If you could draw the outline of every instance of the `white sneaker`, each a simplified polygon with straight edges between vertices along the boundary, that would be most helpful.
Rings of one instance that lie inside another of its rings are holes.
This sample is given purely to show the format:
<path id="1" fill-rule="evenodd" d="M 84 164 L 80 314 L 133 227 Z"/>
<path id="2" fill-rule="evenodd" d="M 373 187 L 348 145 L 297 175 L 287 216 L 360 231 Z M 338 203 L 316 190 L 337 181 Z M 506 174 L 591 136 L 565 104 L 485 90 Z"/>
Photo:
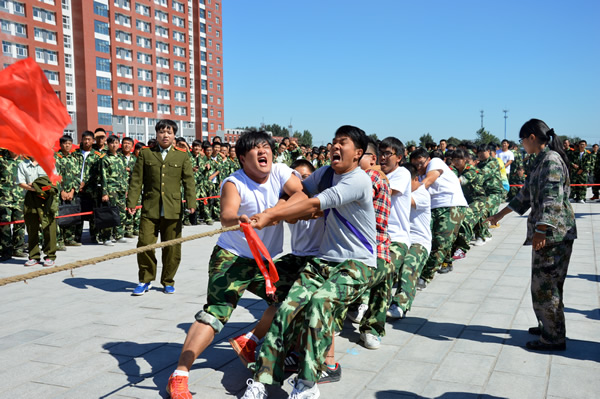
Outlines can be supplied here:
<path id="1" fill-rule="evenodd" d="M 473 245 L 477 246 L 481 246 L 485 245 L 485 241 L 480 237 L 478 237 L 475 241 Z"/>
<path id="2" fill-rule="evenodd" d="M 380 346 L 380 342 L 381 344 L 380 338 L 371 333 L 361 333 L 360 338 L 363 342 L 365 348 L 370 349 L 378 349 Z"/>
<path id="3" fill-rule="evenodd" d="M 368 309 L 368 305 L 364 304 L 360 304 L 357 310 L 355 311 L 348 311 L 348 318 L 353 322 L 359 324 L 361 321 Z"/>
<path id="4" fill-rule="evenodd" d="M 492 237 L 487 237 L 485 238 L 484 239 L 484 243 L 487 243 L 491 241 L 492 239 Z"/>
<path id="5" fill-rule="evenodd" d="M 400 319 L 404 318 L 404 311 L 395 304 L 391 304 L 389 308 L 386 313 L 387 317 L 395 319 Z"/>
<path id="6" fill-rule="evenodd" d="M 115 245 L 114 242 L 110 241 L 112 240 L 108 240 L 104 242 L 103 245 L 108 246 L 113 246 Z"/>
<path id="7" fill-rule="evenodd" d="M 117 240 L 118 243 L 127 243 L 130 241 L 123 237 Z"/>
<path id="8" fill-rule="evenodd" d="M 313 386 L 309 387 L 304 384 L 303 381 L 298 379 L 295 383 L 294 387 L 292 391 L 288 397 L 288 399 L 317 399 L 321 396 L 316 381 Z"/>
<path id="9" fill-rule="evenodd" d="M 582 199 L 581 199 L 576 202 L 582 204 L 586 203 L 586 201 Z"/>
<path id="10" fill-rule="evenodd" d="M 268 396 L 264 384 L 255 381 L 251 379 L 247 379 L 247 384 L 248 386 L 244 394 L 241 399 L 266 399 Z"/>

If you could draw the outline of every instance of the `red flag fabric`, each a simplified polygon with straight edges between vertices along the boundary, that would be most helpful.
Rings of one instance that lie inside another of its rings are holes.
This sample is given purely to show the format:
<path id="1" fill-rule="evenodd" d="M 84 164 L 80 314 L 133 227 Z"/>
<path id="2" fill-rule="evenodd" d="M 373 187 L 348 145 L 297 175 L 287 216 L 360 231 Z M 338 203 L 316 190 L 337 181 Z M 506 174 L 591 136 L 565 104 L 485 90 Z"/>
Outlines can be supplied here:
<path id="1" fill-rule="evenodd" d="M 261 241 L 256 232 L 248 223 L 239 223 L 244 233 L 250 249 L 262 275 L 265 279 L 266 293 L 269 297 L 275 298 L 276 287 L 274 285 L 279 279 L 279 278 L 276 268 L 268 251 L 263 242 Z M 263 261 L 263 256 L 269 264 L 269 270 L 267 271 Z"/>
<path id="2" fill-rule="evenodd" d="M 0 146 L 16 153 L 32 156 L 46 172 L 53 184 L 61 179 L 55 172 L 55 161 L 53 155 L 53 147 L 56 142 L 63 134 L 63 130 L 71 121 L 69 114 L 45 76 L 44 72 L 32 58 L 28 58 L 10 65 L 0 72 Z"/>

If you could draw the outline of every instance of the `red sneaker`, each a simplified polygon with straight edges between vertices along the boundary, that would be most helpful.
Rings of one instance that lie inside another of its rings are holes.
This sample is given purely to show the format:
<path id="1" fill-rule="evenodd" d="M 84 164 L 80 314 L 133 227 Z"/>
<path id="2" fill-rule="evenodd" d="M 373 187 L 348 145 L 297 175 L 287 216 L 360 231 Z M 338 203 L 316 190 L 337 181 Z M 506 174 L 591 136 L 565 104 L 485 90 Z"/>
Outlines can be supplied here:
<path id="1" fill-rule="evenodd" d="M 192 399 L 192 396 L 188 388 L 188 376 L 175 376 L 171 375 L 169 378 L 167 388 L 167 392 L 170 396 L 171 399 Z"/>
<path id="2" fill-rule="evenodd" d="M 241 360 L 246 367 L 250 363 L 254 363 L 256 359 L 256 351 L 257 343 L 251 339 L 246 337 L 246 335 L 244 334 L 229 340 L 232 347 L 236 352 Z"/>

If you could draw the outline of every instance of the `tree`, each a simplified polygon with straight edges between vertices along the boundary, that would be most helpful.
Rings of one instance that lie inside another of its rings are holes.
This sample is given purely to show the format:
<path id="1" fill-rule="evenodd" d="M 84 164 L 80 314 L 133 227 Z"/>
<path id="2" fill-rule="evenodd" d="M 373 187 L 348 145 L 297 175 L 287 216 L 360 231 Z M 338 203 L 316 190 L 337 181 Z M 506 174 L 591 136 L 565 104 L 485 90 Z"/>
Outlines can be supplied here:
<path id="1" fill-rule="evenodd" d="M 374 133 L 367 136 L 376 142 L 377 142 L 379 141 L 378 137 L 376 133 Z"/>
<path id="2" fill-rule="evenodd" d="M 414 140 L 410 140 L 406 142 L 405 145 L 407 147 L 411 146 L 415 146 L 416 147 L 417 145 L 415 141 Z"/>
<path id="3" fill-rule="evenodd" d="M 431 133 L 426 133 L 419 138 L 420 144 L 420 146 L 425 148 L 428 143 L 432 143 L 435 142 L 433 138 L 430 134 Z"/>
<path id="4" fill-rule="evenodd" d="M 461 140 L 452 136 L 451 137 L 447 139 L 447 145 L 452 145 L 456 147 L 461 143 Z"/>
<path id="5" fill-rule="evenodd" d="M 482 144 L 499 143 L 500 143 L 501 140 L 497 137 L 484 129 L 485 128 L 481 128 L 476 132 L 477 138 L 474 143 L 478 145 Z"/>
<path id="6" fill-rule="evenodd" d="M 312 135 L 309 130 L 304 130 L 301 137 L 300 136 L 299 143 L 300 145 L 304 145 L 308 147 L 312 147 Z"/>

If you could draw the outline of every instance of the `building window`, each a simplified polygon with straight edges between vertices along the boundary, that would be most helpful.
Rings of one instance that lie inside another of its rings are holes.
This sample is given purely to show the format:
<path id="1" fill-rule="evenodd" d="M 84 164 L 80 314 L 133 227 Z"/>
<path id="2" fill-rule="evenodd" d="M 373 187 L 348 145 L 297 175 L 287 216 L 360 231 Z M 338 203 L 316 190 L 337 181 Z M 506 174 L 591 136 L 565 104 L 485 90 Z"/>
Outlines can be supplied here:
<path id="1" fill-rule="evenodd" d="M 217 84 L 217 91 L 220 92 L 221 90 L 221 84 Z"/>
<path id="2" fill-rule="evenodd" d="M 65 68 L 73 68 L 72 57 L 73 56 L 69 54 L 65 54 L 64 57 Z"/>
<path id="3" fill-rule="evenodd" d="M 51 84 L 59 84 L 59 76 L 58 72 L 52 71 L 44 70 L 44 74 L 45 74 L 48 80 Z"/>
<path id="4" fill-rule="evenodd" d="M 103 58 L 99 57 L 96 57 L 96 69 L 97 71 L 110 72 L 110 59 Z"/>
<path id="5" fill-rule="evenodd" d="M 152 87 L 144 86 L 140 85 L 139 87 L 138 85 L 138 95 L 144 97 L 152 97 L 153 95 L 153 89 Z"/>
<path id="6" fill-rule="evenodd" d="M 128 27 L 132 26 L 131 25 L 131 17 L 118 13 L 116 13 L 115 16 L 115 23 L 118 25 L 122 25 Z"/>
<path id="7" fill-rule="evenodd" d="M 98 124 L 101 125 L 110 126 L 112 123 L 112 114 L 104 113 L 98 113 Z"/>
<path id="8" fill-rule="evenodd" d="M 63 21 L 63 29 L 65 29 L 70 30 L 71 28 L 70 17 L 66 15 L 63 15 L 62 19 Z"/>
<path id="9" fill-rule="evenodd" d="M 136 3 L 135 8 L 136 12 L 141 15 L 145 16 L 149 16 L 150 14 L 150 7 L 143 5 L 139 3 Z"/>
<path id="10" fill-rule="evenodd" d="M 74 105 L 74 94 L 72 93 L 67 92 L 66 95 L 66 104 L 67 106 L 71 106 Z"/>
<path id="11" fill-rule="evenodd" d="M 138 79 L 145 81 L 152 81 L 152 71 L 139 68 L 138 67 L 137 74 Z M 158 77 L 158 72 L 157 75 Z"/>
<path id="12" fill-rule="evenodd" d="M 70 49 L 72 47 L 71 44 L 71 37 L 68 35 L 64 35 L 63 39 L 64 43 L 64 48 L 66 49 Z"/>
<path id="13" fill-rule="evenodd" d="M 73 75 L 69 74 L 65 74 L 65 85 L 68 87 L 73 87 Z"/>
<path id="14" fill-rule="evenodd" d="M 112 100 L 111 96 L 107 95 L 102 95 L 100 94 L 97 96 L 98 100 L 98 107 L 112 108 Z"/>
<path id="15" fill-rule="evenodd" d="M 94 22 L 95 32 L 100 34 L 109 35 L 109 28 L 108 23 L 96 20 L 94 20 Z"/>
<path id="16" fill-rule="evenodd" d="M 108 41 L 96 38 L 95 41 L 95 45 L 96 51 L 105 53 L 110 54 L 110 45 Z"/>
<path id="17" fill-rule="evenodd" d="M 109 78 L 101 77 L 97 77 L 97 88 L 103 90 L 111 90 L 111 81 Z"/>
<path id="18" fill-rule="evenodd" d="M 217 77 L 221 77 L 221 70 L 217 70 Z"/>
<path id="19" fill-rule="evenodd" d="M 104 17 L 108 17 L 108 6 L 104 4 L 94 1 L 93 5 L 94 7 L 94 14 Z"/>

